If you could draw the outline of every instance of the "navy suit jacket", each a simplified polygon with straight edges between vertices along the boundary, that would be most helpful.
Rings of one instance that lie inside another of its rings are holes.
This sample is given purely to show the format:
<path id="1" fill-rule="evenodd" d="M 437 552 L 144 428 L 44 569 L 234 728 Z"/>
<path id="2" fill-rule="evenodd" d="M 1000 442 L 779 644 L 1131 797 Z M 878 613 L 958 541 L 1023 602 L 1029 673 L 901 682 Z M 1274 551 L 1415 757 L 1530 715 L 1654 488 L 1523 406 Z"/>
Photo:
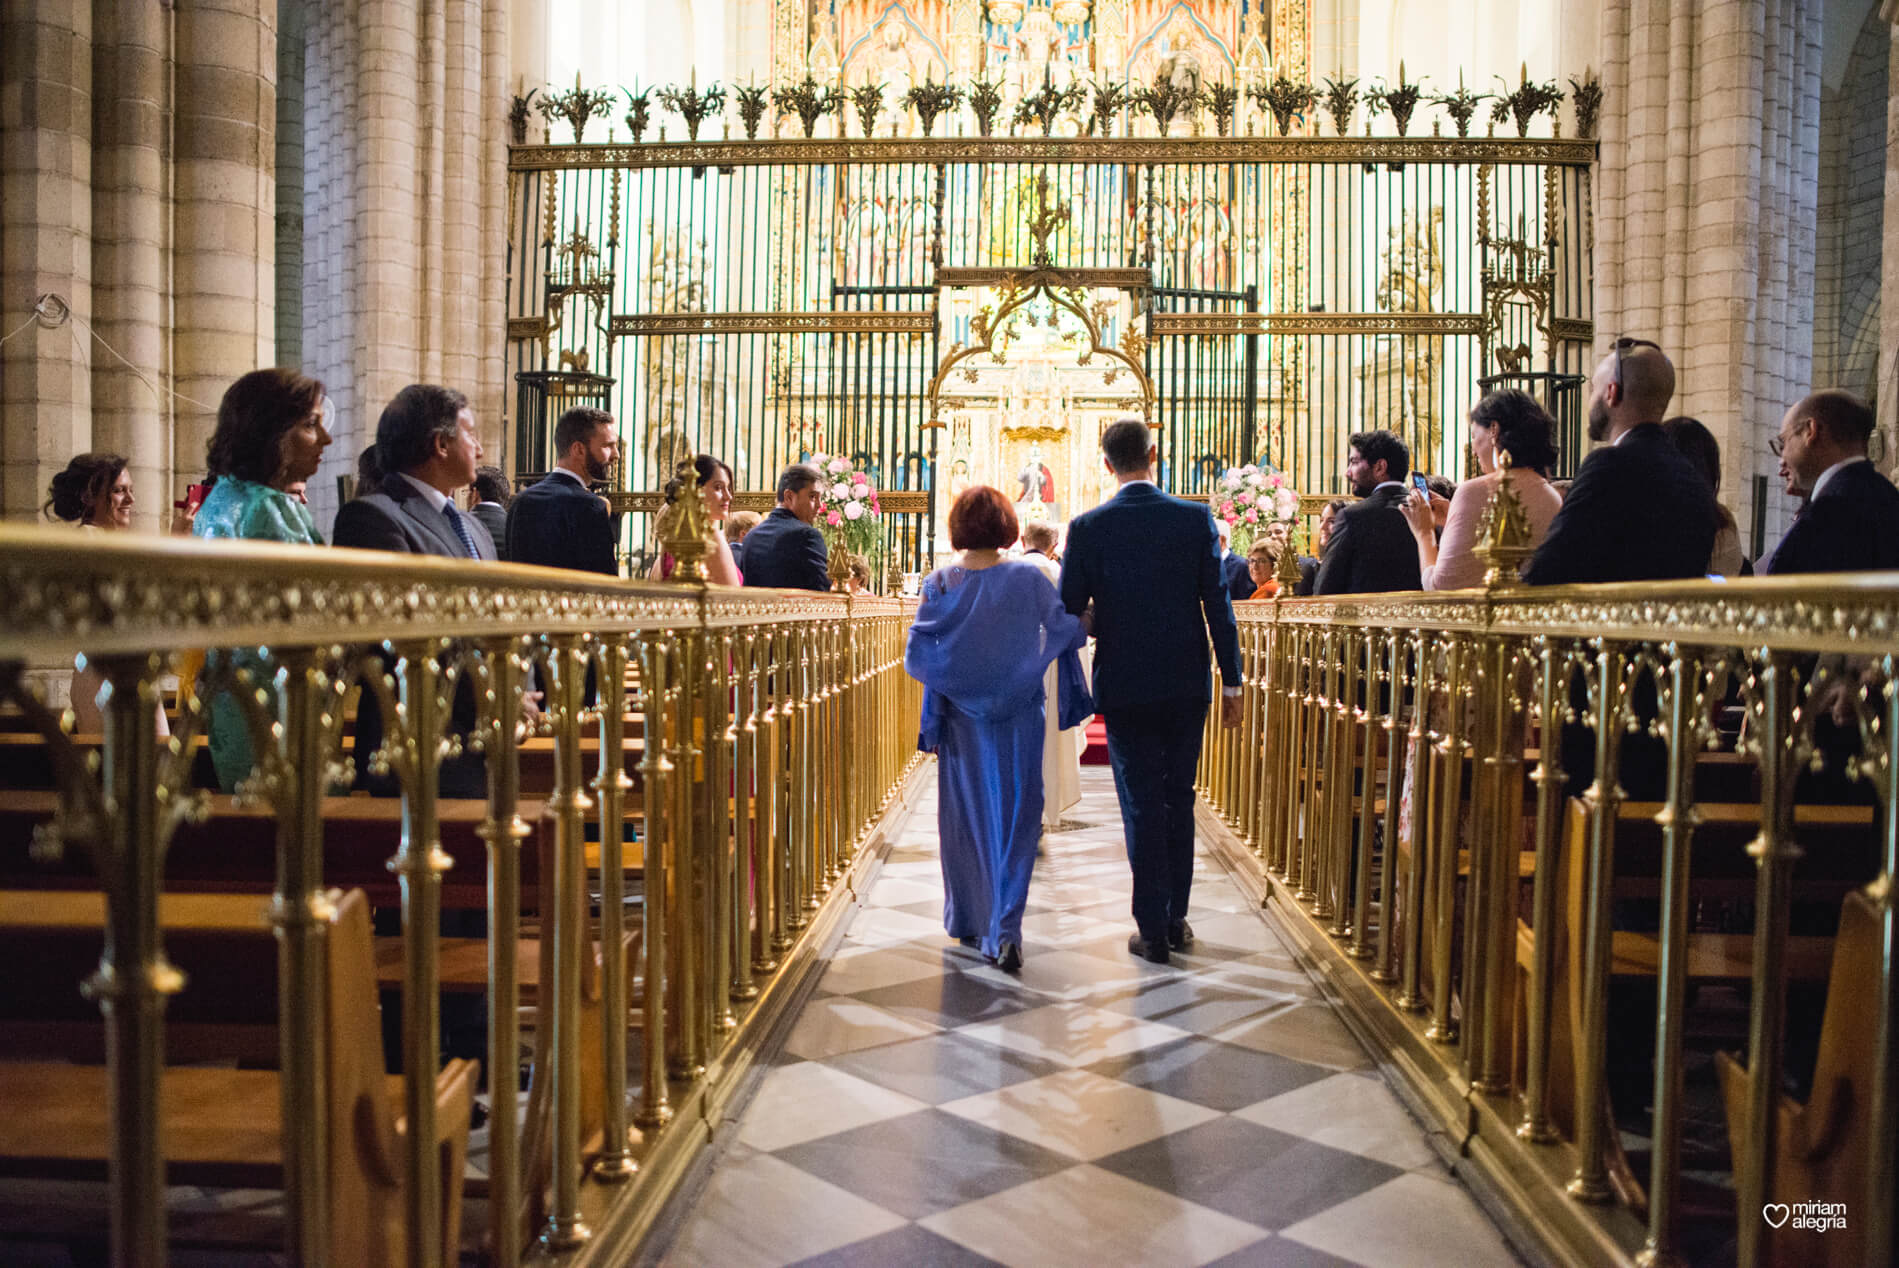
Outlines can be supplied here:
<path id="1" fill-rule="evenodd" d="M 1409 493 L 1405 487 L 1390 485 L 1374 489 L 1368 496 L 1343 508 L 1335 519 L 1330 540 L 1321 557 L 1312 593 L 1319 595 L 1393 592 L 1422 590 L 1421 573 L 1416 540 L 1398 507 Z"/>
<path id="2" fill-rule="evenodd" d="M 1770 575 L 1899 569 L 1899 490 L 1869 462 L 1861 461 L 1839 470 L 1799 515 L 1774 552 L 1765 570 Z"/>
<path id="3" fill-rule="evenodd" d="M 1162 702 L 1208 701 L 1211 694 L 1208 647 L 1209 635 L 1225 686 L 1241 685 L 1239 650 L 1231 603 L 1221 577 L 1221 556 L 1212 518 L 1205 506 L 1166 495 L 1150 484 L 1128 484 L 1102 505 L 1071 520 L 1060 580 L 1061 599 L 1068 611 L 1077 615 L 1094 602 L 1094 694 L 1102 711 Z"/>
<path id="4" fill-rule="evenodd" d="M 743 538 L 738 563 L 746 587 L 766 587 L 826 591 L 831 585 L 827 567 L 828 555 L 822 533 L 781 506 L 775 508 Z"/>
<path id="5" fill-rule="evenodd" d="M 1630 428 L 1619 444 L 1597 448 L 1583 462 L 1546 537 L 1524 572 L 1525 582 L 1535 585 L 1697 578 L 1706 574 L 1720 516 L 1706 478 L 1677 450 L 1657 423 Z"/>
<path id="6" fill-rule="evenodd" d="M 1222 559 L 1222 580 L 1231 601 L 1242 601 L 1251 598 L 1256 588 L 1253 582 L 1246 558 L 1229 550 Z"/>
<path id="7" fill-rule="evenodd" d="M 516 495 L 509 508 L 507 535 L 511 562 L 618 575 L 613 517 L 604 500 L 567 474 L 549 474 Z"/>

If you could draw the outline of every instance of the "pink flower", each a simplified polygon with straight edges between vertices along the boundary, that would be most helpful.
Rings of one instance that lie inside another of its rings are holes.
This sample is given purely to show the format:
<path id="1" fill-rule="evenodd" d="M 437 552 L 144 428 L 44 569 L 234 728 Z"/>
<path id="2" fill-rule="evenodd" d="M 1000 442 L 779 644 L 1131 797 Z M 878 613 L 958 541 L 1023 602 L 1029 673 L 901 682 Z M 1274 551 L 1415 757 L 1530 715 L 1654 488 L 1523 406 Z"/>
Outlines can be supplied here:
<path id="1" fill-rule="evenodd" d="M 841 525 L 842 519 L 836 511 L 827 513 L 827 524 L 832 527 L 837 527 Z"/>
<path id="2" fill-rule="evenodd" d="M 880 508 L 877 495 L 874 490 L 870 497 L 870 507 L 873 514 L 880 514 Z"/>
<path id="3" fill-rule="evenodd" d="M 1254 495 L 1250 490 L 1239 494 L 1237 500 L 1240 505 L 1244 506 L 1252 504 L 1254 500 Z"/>
<path id="4" fill-rule="evenodd" d="M 846 519 L 854 521 L 862 517 L 865 512 L 863 504 L 857 501 L 853 501 L 845 505 L 843 513 Z"/>
<path id="5" fill-rule="evenodd" d="M 1252 509 L 1248 509 L 1245 513 L 1244 518 L 1248 524 L 1258 523 L 1258 514 L 1256 510 Z"/>

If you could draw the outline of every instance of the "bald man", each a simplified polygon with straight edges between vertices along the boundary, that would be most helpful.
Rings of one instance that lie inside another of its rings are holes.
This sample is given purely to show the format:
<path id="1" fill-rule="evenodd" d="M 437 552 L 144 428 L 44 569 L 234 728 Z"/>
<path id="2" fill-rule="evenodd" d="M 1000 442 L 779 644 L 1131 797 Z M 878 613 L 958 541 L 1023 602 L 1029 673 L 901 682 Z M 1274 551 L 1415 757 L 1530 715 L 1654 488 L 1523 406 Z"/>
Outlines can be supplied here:
<path id="1" fill-rule="evenodd" d="M 1806 493 L 1809 498 L 1764 569 L 1773 575 L 1899 569 L 1899 488 L 1874 468 L 1866 453 L 1875 422 L 1872 406 L 1845 391 L 1830 389 L 1813 393 L 1788 410 L 1772 448 L 1780 457 L 1790 491 Z"/>
<path id="2" fill-rule="evenodd" d="M 1652 341 L 1621 338 L 1599 364 L 1590 382 L 1588 437 L 1599 445 L 1583 462 L 1548 533 L 1523 575 L 1531 585 L 1547 585 L 1702 577 L 1705 573 L 1719 519 L 1714 497 L 1704 477 L 1675 449 L 1660 425 L 1675 390 L 1675 373 L 1671 362 Z"/>

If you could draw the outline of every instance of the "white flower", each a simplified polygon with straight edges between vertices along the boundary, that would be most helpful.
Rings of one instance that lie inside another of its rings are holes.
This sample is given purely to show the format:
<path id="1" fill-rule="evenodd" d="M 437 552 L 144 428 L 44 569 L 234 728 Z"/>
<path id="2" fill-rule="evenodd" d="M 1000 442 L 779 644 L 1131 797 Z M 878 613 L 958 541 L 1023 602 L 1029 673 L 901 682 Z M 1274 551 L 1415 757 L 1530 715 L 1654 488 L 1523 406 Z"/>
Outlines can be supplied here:
<path id="1" fill-rule="evenodd" d="M 1298 506 L 1298 497 L 1292 490 L 1281 487 L 1274 496 L 1274 503 L 1275 511 L 1281 519 L 1290 519 L 1296 514 Z"/>
<path id="2" fill-rule="evenodd" d="M 845 504 L 843 511 L 846 519 L 854 521 L 862 517 L 866 511 L 865 505 L 857 501 L 852 501 Z"/>

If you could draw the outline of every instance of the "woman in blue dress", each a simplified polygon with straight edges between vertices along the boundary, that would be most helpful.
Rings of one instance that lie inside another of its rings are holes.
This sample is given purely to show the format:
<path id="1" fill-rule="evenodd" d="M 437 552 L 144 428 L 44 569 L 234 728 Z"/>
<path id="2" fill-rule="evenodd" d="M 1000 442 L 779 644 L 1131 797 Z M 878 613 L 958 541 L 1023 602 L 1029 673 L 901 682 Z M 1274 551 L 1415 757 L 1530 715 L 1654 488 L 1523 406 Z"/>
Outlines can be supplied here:
<path id="1" fill-rule="evenodd" d="M 221 401 L 216 429 L 207 447 L 207 464 L 213 486 L 194 519 L 193 535 L 205 538 L 236 538 L 323 546 L 324 541 L 300 492 L 316 471 L 332 438 L 326 426 L 324 385 L 289 368 L 272 368 L 250 372 L 233 383 Z M 254 760 L 250 732 L 239 703 L 227 692 L 218 692 L 210 701 L 207 731 L 212 760 L 222 791 L 231 792 L 251 772 Z M 255 652 L 237 652 L 232 660 L 259 680 L 266 680 L 274 668 Z"/>
<path id="2" fill-rule="evenodd" d="M 1029 564 L 1004 560 L 1001 551 L 1016 540 L 1019 522 L 1003 493 L 978 485 L 959 494 L 948 515 L 949 535 L 962 558 L 926 577 L 906 650 L 905 669 L 926 686 L 920 747 L 938 754 L 940 843 L 947 932 L 1011 972 L 1022 964 L 1021 923 L 1041 828 L 1043 802 L 1044 672 L 1050 661 L 1079 649 L 1087 636 L 1081 620 L 1067 613 L 1042 573 Z"/>

